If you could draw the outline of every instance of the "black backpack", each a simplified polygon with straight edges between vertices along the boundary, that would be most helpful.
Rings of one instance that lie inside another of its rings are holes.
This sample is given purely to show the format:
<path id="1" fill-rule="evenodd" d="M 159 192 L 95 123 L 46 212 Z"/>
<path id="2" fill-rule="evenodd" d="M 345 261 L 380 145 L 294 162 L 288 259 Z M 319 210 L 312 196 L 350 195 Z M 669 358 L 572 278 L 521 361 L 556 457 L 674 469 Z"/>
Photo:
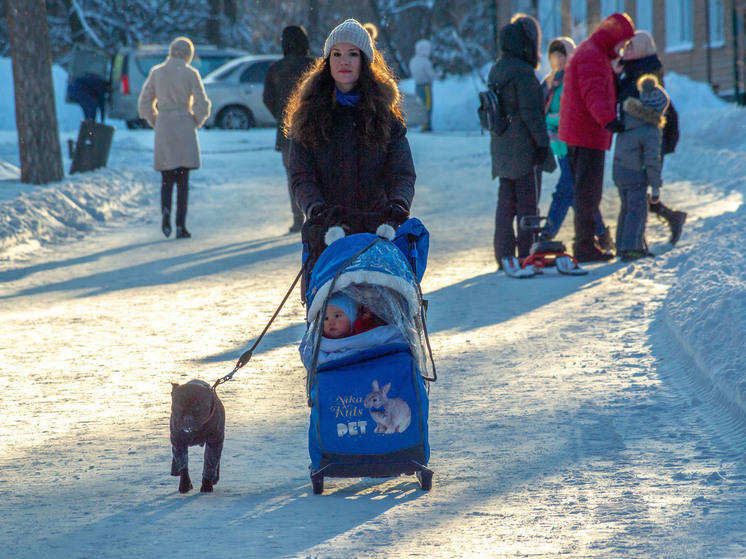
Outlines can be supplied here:
<path id="1" fill-rule="evenodd" d="M 480 124 L 482 128 L 492 133 L 501 134 L 505 131 L 509 123 L 509 119 L 505 115 L 500 103 L 499 91 L 490 89 L 479 93 L 480 105 L 478 109 L 478 113 Z"/>

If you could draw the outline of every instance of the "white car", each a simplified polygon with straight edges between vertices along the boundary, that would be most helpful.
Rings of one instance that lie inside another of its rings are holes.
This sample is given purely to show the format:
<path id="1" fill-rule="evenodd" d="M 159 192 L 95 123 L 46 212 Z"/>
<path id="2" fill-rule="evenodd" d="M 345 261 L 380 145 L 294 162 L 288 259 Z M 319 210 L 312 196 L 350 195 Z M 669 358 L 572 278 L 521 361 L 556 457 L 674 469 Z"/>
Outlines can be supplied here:
<path id="1" fill-rule="evenodd" d="M 208 128 L 214 128 L 237 130 L 246 130 L 255 126 L 266 127 L 276 126 L 277 122 L 263 103 L 263 90 L 265 77 L 271 64 L 283 57 L 279 55 L 250 55 L 234 59 L 207 75 L 203 80 L 206 93 L 212 104 L 211 114 L 204 125 Z M 421 126 L 426 117 L 426 110 L 420 98 L 413 94 L 402 93 L 402 99 L 408 127 Z"/>

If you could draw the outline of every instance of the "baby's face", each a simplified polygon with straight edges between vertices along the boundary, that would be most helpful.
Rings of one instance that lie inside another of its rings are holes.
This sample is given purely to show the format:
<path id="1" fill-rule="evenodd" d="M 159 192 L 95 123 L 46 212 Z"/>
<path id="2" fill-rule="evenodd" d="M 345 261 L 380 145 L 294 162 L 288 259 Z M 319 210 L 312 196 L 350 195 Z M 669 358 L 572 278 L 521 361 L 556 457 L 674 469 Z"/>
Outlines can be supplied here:
<path id="1" fill-rule="evenodd" d="M 324 322 L 324 328 L 323 333 L 325 337 L 333 339 L 343 338 L 350 334 L 351 329 L 351 325 L 350 321 L 344 312 L 334 305 L 328 305 L 326 311 Z"/>

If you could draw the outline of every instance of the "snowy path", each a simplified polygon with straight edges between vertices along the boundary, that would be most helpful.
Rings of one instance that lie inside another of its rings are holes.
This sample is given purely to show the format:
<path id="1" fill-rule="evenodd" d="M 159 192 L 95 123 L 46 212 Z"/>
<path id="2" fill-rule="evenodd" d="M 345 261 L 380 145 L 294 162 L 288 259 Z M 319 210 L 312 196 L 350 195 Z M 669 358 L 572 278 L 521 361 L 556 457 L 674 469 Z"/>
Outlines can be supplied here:
<path id="1" fill-rule="evenodd" d="M 284 233 L 290 221 L 279 154 L 264 149 L 274 132 L 265 130 L 243 135 L 204 133 L 205 169 L 195 173 L 189 221 L 194 238 L 184 243 L 159 237 L 154 184 L 149 206 L 76 242 L 40 249 L 21 262 L 0 262 L 0 407 L 4 412 L 0 442 L 0 549 L 5 557 L 245 557 L 640 557 L 733 557 L 746 555 L 744 429 L 706 393 L 664 326 L 662 309 L 667 291 L 676 278 L 675 251 L 639 264 L 594 266 L 587 277 L 544 276 L 525 281 L 510 280 L 495 272 L 491 244 L 496 187 L 488 180 L 487 138 L 411 134 L 419 177 L 415 211 L 432 231 L 432 254 L 423 287 L 430 302 L 429 325 L 440 378 L 431 388 L 432 492 L 423 494 L 412 477 L 387 480 L 327 480 L 325 496 L 311 496 L 306 439 L 308 413 L 297 346 L 303 331 L 303 309 L 294 296 L 249 365 L 219 391 L 229 418 L 220 481 L 214 494 L 180 496 L 169 470 L 168 418 L 170 382 L 199 378 L 210 381 L 230 371 L 236 359 L 262 329 L 298 270 L 299 238 Z M 708 217 L 721 213 L 734 201 L 701 185 L 681 182 L 670 200 L 688 211 L 691 237 Z M 148 132 L 122 133 L 112 166 L 149 164 Z M 662 249 L 666 230 L 650 221 L 649 240 Z M 603 212 L 613 221 L 614 195 L 609 189 Z M 192 471 L 200 471 L 200 449 L 191 449 Z M 545 208 L 552 188 L 547 180 L 542 199 Z"/>

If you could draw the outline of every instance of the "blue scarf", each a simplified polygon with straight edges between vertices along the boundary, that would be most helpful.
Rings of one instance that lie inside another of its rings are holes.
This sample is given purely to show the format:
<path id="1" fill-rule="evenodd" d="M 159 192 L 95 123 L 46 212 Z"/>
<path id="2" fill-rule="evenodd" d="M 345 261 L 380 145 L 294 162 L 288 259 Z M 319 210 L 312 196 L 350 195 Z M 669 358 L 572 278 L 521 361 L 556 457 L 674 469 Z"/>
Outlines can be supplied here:
<path id="1" fill-rule="evenodd" d="M 354 89 L 347 93 L 344 93 L 337 88 L 335 83 L 335 88 L 336 98 L 339 103 L 344 106 L 357 106 L 361 99 L 361 95 L 358 91 Z"/>

